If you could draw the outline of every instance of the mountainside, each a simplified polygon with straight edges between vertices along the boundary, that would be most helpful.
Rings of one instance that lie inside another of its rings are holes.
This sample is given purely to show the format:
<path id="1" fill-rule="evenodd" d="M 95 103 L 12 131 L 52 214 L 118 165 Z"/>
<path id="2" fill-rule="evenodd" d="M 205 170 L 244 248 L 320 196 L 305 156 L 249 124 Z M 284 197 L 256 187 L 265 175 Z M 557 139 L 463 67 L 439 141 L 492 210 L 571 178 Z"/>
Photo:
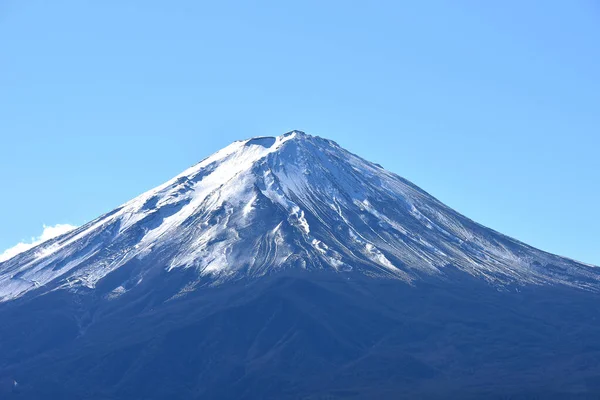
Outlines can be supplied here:
<path id="1" fill-rule="evenodd" d="M 294 131 L 278 137 L 260 137 L 233 143 L 162 185 L 83 226 L 0 263 L 0 398 L 121 399 L 268 399 L 473 398 L 600 398 L 600 313 L 597 308 L 600 275 L 597 268 L 538 250 L 476 223 L 449 208 L 408 181 L 345 150 L 332 141 Z"/>
<path id="2" fill-rule="evenodd" d="M 0 299 L 9 300 L 35 290 L 94 288 L 101 279 L 125 265 L 149 260 L 167 270 L 192 268 L 200 279 L 189 281 L 179 294 L 190 292 L 203 276 L 221 282 L 248 276 L 256 277 L 289 268 L 330 269 L 344 273 L 355 271 L 368 275 L 395 278 L 409 282 L 424 276 L 442 274 L 449 265 L 497 284 L 509 283 L 560 284 L 592 289 L 597 289 L 599 275 L 595 268 L 539 251 L 475 223 L 450 209 L 408 181 L 346 151 L 331 141 L 294 131 L 279 137 L 265 137 L 235 142 L 169 181 L 78 229 L 0 264 Z M 123 281 L 116 280 L 111 296 L 118 296 L 156 271 L 144 267 Z"/>

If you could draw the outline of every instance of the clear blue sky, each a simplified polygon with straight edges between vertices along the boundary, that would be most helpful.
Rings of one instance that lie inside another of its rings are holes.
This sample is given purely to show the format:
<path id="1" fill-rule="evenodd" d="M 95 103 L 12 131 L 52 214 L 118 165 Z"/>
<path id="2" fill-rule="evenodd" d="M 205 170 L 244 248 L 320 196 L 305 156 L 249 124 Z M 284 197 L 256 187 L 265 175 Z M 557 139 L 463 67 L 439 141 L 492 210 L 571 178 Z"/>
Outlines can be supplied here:
<path id="1" fill-rule="evenodd" d="M 67 1 L 3 0 L 0 5 L 0 250 L 41 233 L 42 224 L 82 224 L 162 182 L 232 141 L 258 135 L 277 135 L 296 128 L 335 140 L 342 146 L 407 178 L 470 218 L 542 249 L 600 266 L 600 3 L 592 1 L 342 1 L 203 2 L 199 1 Z"/>

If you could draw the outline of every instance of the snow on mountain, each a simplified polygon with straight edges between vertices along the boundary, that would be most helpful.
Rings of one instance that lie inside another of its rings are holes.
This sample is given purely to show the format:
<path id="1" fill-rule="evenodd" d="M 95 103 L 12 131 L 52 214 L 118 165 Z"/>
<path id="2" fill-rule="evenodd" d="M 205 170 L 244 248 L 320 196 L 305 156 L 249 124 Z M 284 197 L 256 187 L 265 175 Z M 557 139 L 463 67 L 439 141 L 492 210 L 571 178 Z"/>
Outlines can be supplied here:
<path id="1" fill-rule="evenodd" d="M 232 143 L 164 184 L 137 197 L 114 210 L 79 228 L 41 244 L 0 264 L 0 302 L 13 299 L 38 288 L 42 293 L 46 290 L 92 288 L 105 276 L 131 262 L 153 260 L 134 277 L 115 286 L 111 296 L 117 296 L 141 282 L 155 267 L 167 270 L 194 269 L 199 279 L 210 279 L 216 284 L 227 280 L 261 276 L 288 268 L 329 269 L 348 274 L 354 272 L 409 282 L 430 275 L 443 277 L 446 268 L 453 267 L 496 284 L 561 284 L 595 290 L 598 286 L 599 276 L 596 268 L 540 251 L 482 226 L 457 213 L 408 181 L 345 150 L 332 141 L 295 131 L 277 137 L 261 137 Z M 194 290 L 195 282 L 190 282 L 182 291 Z"/>

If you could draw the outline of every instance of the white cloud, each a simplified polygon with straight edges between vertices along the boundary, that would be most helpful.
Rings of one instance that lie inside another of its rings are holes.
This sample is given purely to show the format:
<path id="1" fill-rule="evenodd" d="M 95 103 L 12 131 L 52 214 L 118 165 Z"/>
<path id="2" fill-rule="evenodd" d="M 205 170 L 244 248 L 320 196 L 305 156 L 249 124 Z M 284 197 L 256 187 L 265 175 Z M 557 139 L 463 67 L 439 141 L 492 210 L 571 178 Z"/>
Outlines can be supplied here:
<path id="1" fill-rule="evenodd" d="M 0 262 L 5 261 L 46 241 L 68 232 L 76 228 L 77 227 L 69 224 L 58 224 L 53 226 L 49 226 L 43 225 L 43 231 L 41 235 L 37 237 L 32 237 L 30 242 L 21 242 L 14 246 L 6 250 L 0 254 Z"/>

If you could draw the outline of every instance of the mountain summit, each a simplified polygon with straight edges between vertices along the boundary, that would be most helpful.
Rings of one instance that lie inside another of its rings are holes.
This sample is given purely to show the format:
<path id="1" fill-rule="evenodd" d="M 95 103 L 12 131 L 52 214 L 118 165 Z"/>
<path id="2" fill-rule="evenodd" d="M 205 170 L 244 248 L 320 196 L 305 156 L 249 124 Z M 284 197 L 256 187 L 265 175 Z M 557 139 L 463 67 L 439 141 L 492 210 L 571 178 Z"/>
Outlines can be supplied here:
<path id="1" fill-rule="evenodd" d="M 60 289 L 78 290 L 94 289 L 99 281 L 128 264 L 146 264 L 117 279 L 111 279 L 110 297 L 119 296 L 159 271 L 194 270 L 198 276 L 185 284 L 175 296 L 190 292 L 198 285 L 210 281 L 214 284 L 246 277 L 257 277 L 287 269 L 330 270 L 345 274 L 359 273 L 371 276 L 397 279 L 409 282 L 430 276 L 443 276 L 446 268 L 455 268 L 495 284 L 559 284 L 596 290 L 600 276 L 595 268 L 540 251 L 482 226 L 457 213 L 408 181 L 343 149 L 335 142 L 295 131 L 276 137 L 260 137 L 234 142 L 160 186 L 145 193 L 78 229 L 45 243 L 0 264 L 0 299 L 6 301 L 29 293 Z"/>

